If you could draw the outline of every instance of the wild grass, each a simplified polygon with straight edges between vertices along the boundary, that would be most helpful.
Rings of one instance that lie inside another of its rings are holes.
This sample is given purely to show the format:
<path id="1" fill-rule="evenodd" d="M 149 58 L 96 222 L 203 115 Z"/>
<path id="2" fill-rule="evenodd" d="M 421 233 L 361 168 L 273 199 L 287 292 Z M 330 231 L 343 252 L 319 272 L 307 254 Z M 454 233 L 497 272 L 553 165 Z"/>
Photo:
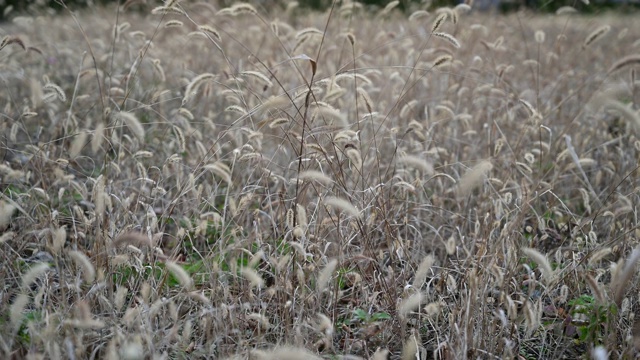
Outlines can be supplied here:
<path id="1" fill-rule="evenodd" d="M 0 353 L 3 358 L 239 358 L 282 359 L 339 358 L 403 359 L 522 358 L 634 358 L 640 339 L 635 313 L 640 305 L 637 273 L 640 134 L 639 29 L 634 18 L 616 14 L 591 17 L 521 13 L 494 17 L 471 11 L 468 6 L 434 10 L 416 9 L 403 16 L 393 4 L 373 11 L 351 2 L 338 3 L 325 13 L 311 13 L 283 2 L 270 11 L 240 2 L 227 7 L 209 2 L 169 1 L 157 8 L 95 8 L 53 16 L 18 16 L 0 27 L 1 112 L 0 131 Z"/>

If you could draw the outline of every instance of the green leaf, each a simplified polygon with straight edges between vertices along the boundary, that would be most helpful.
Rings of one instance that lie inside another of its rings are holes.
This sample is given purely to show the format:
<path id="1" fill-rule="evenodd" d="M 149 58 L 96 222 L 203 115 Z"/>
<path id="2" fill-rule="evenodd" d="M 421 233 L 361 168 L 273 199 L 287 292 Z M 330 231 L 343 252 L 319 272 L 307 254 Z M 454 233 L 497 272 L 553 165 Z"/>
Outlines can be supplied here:
<path id="1" fill-rule="evenodd" d="M 391 318 L 390 314 L 383 312 L 377 312 L 379 313 L 374 313 L 371 317 L 372 320 L 374 321 L 387 320 L 391 319 Z"/>
<path id="2" fill-rule="evenodd" d="M 369 316 L 368 316 L 367 312 L 361 309 L 355 309 L 353 312 L 356 318 L 362 321 L 367 321 L 367 320 Z"/>

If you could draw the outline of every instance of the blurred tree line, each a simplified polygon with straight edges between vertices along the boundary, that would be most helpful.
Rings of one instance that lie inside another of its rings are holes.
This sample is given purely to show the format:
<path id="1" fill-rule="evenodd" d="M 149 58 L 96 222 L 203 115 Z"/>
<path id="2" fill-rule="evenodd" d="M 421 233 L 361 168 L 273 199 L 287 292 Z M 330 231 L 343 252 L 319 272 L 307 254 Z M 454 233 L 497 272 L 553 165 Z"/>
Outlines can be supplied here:
<path id="1" fill-rule="evenodd" d="M 613 9 L 624 11 L 640 9 L 640 0 L 466 0 L 467 4 L 472 1 L 478 10 L 507 12 L 526 8 L 541 12 L 554 12 L 563 6 L 572 6 L 580 12 L 589 13 L 599 13 L 604 10 Z M 62 1 L 70 8 L 74 9 L 114 3 L 127 4 L 134 8 L 145 9 L 162 5 L 163 1 L 159 0 L 13 0 L 0 0 L 0 19 L 4 19 L 13 15 L 26 13 L 33 15 L 45 12 L 55 13 L 63 9 Z M 399 10 L 412 11 L 418 9 L 431 9 L 443 6 L 453 6 L 465 0 L 400 0 Z M 263 8 L 268 9 L 284 7 L 291 0 L 243 0 Z M 333 0 L 298 0 L 300 7 L 323 10 L 331 6 Z M 392 0 L 356 0 L 369 8 L 383 7 Z M 183 2 L 208 1 L 216 3 L 220 8 L 230 5 L 238 1 L 224 0 L 180 0 Z M 585 2 L 589 2 L 588 6 Z"/>

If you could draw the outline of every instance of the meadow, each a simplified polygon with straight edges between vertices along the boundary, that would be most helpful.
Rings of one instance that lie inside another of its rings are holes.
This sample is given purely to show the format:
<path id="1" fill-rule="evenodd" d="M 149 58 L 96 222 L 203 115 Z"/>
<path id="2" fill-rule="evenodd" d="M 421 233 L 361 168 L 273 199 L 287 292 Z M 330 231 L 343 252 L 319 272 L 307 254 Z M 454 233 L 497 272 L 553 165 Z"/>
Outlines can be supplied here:
<path id="1" fill-rule="evenodd" d="M 522 11 L 506 15 L 481 14 L 464 3 L 453 8 L 397 10 L 397 1 L 375 11 L 346 0 L 319 14 L 302 9 L 293 2 L 277 3 L 269 9 L 240 2 L 227 7 L 213 3 L 169 0 L 154 9 L 127 2 L 123 6 L 64 11 L 57 15 L 14 15 L 0 26 L 0 109 L 0 358 L 57 359 L 464 359 L 634 358 L 640 349 L 640 288 L 636 275 L 639 258 L 640 28 L 632 14 L 581 15 L 568 6 L 548 16 Z"/>

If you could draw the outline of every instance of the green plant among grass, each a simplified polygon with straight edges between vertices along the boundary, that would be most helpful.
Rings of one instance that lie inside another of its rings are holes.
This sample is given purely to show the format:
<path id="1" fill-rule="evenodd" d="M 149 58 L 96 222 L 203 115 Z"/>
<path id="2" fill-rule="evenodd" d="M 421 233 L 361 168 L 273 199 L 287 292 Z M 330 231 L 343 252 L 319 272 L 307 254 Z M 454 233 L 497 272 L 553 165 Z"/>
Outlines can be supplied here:
<path id="1" fill-rule="evenodd" d="M 336 325 L 338 329 L 350 329 L 350 331 L 364 331 L 373 326 L 380 330 L 383 327 L 379 323 L 392 319 L 391 315 L 385 312 L 380 312 L 370 313 L 361 308 L 357 308 L 352 311 L 351 315 L 343 318 L 338 321 Z"/>
<path id="2" fill-rule="evenodd" d="M 359 322 L 365 324 L 370 324 L 371 322 L 375 322 L 387 320 L 391 319 L 391 315 L 385 312 L 378 312 L 370 314 L 362 309 L 355 309 L 353 312 L 353 316 L 352 321 Z"/>
<path id="3" fill-rule="evenodd" d="M 593 296 L 587 295 L 583 295 L 571 300 L 566 304 L 570 307 L 570 317 L 568 321 L 566 332 L 571 333 L 577 333 L 577 341 L 584 343 L 590 346 L 596 346 L 605 343 L 605 335 L 607 330 L 614 322 L 618 315 L 618 307 L 614 304 L 600 304 Z"/>

